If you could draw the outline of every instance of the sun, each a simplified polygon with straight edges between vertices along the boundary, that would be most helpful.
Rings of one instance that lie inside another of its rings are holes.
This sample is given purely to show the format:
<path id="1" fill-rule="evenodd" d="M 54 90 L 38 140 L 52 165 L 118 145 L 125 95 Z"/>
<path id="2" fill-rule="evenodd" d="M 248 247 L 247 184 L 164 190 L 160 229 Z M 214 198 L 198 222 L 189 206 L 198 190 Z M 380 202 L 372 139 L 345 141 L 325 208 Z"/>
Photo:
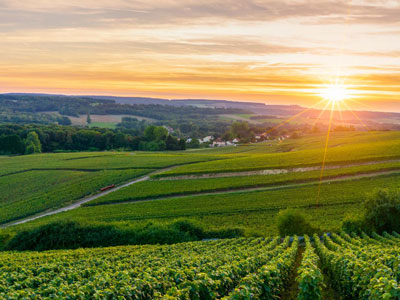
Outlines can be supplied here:
<path id="1" fill-rule="evenodd" d="M 325 99 L 334 104 L 344 101 L 348 96 L 348 92 L 346 88 L 343 84 L 336 83 L 334 84 L 329 84 L 326 88 L 321 91 L 320 96 Z"/>

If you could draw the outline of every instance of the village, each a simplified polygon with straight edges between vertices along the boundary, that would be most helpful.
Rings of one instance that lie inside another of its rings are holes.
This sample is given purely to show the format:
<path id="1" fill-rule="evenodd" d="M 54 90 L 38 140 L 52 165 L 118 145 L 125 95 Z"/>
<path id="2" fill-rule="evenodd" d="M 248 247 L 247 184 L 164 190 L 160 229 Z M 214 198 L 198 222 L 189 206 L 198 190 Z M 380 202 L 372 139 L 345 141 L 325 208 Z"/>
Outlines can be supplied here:
<path id="1" fill-rule="evenodd" d="M 214 148 L 230 146 L 237 146 L 237 145 L 242 143 L 240 139 L 241 138 L 235 138 L 231 140 L 225 140 L 221 138 L 216 138 L 213 136 L 206 136 L 205 138 L 199 139 L 198 140 L 201 145 L 211 147 L 209 148 Z M 282 141 L 290 137 L 288 136 L 290 135 L 284 135 L 276 137 L 273 137 L 266 133 L 262 133 L 264 134 L 259 134 L 255 135 L 253 140 L 252 141 L 253 143 L 257 143 L 262 142 L 267 140 L 274 141 Z M 186 143 L 191 143 L 193 139 L 189 137 L 186 141 Z"/>

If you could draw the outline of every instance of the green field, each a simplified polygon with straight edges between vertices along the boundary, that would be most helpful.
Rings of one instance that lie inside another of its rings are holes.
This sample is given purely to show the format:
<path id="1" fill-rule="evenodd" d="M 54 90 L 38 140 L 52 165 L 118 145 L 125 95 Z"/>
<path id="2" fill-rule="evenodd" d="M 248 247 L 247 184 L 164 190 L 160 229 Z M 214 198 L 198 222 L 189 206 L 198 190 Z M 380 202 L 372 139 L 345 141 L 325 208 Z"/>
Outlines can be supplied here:
<path id="1" fill-rule="evenodd" d="M 89 124 L 89 128 L 95 127 L 111 129 L 115 129 L 117 127 L 117 123 L 100 122 L 92 122 Z"/>
<path id="2" fill-rule="evenodd" d="M 162 176 L 212 173 L 239 171 L 258 170 L 262 169 L 281 168 L 300 167 L 317 165 L 321 165 L 324 155 L 323 140 L 315 141 L 311 144 L 314 148 L 304 149 L 307 144 L 299 146 L 297 151 L 297 145 L 302 143 L 302 139 L 299 139 L 292 143 L 287 142 L 283 147 L 286 147 L 288 152 L 278 153 L 269 153 L 265 154 L 242 152 L 240 157 L 236 156 L 226 160 L 211 162 L 205 162 L 201 164 L 183 166 L 162 174 Z M 327 165 L 340 164 L 348 164 L 357 162 L 374 161 L 379 161 L 400 158 L 400 134 L 395 133 L 390 140 L 380 140 L 379 136 L 371 142 L 364 141 L 350 140 L 341 144 L 336 141 L 328 150 L 326 161 Z"/>
<path id="3" fill-rule="evenodd" d="M 2 177 L 0 177 L 0 186 L 4 189 L 1 195 L 0 210 L 0 222 L 2 223 L 30 215 L 53 208 L 68 204 L 78 199 L 96 192 L 101 188 L 108 185 L 124 182 L 145 174 L 151 170 L 145 169 L 128 169 L 126 170 L 103 170 L 86 172 L 82 171 L 62 171 L 57 170 L 35 171 L 30 171 Z"/>
<path id="4" fill-rule="evenodd" d="M 2 191 L 0 198 L 0 223 L 4 223 L 50 209 L 67 205 L 85 196 L 98 192 L 100 188 L 113 184 L 120 184 L 156 170 L 176 165 L 210 160 L 220 158 L 213 156 L 196 154 L 192 155 L 180 154 L 155 154 L 99 152 L 95 153 L 68 153 L 32 155 L 9 157 L 0 157 L 0 187 Z"/>
<path id="5" fill-rule="evenodd" d="M 4 191 L 0 199 L 0 222 L 2 223 L 72 203 L 84 196 L 98 192 L 99 188 L 111 184 L 120 184 L 156 170 L 161 171 L 150 180 L 139 182 L 89 202 L 86 206 L 7 229 L 15 231 L 61 220 L 75 220 L 88 223 L 93 222 L 137 224 L 148 222 L 164 223 L 182 219 L 194 220 L 211 229 L 239 227 L 248 235 L 266 236 L 277 233 L 275 217 L 281 208 L 297 208 L 309 215 L 315 226 L 328 231 L 338 230 L 345 215 L 362 211 L 362 202 L 366 194 L 381 188 L 400 189 L 400 132 L 346 132 L 332 133 L 327 155 L 327 165 L 321 186 L 320 207 L 316 209 L 321 160 L 323 156 L 325 135 L 312 135 L 297 139 L 288 139 L 280 143 L 274 141 L 216 149 L 209 149 L 170 153 L 110 152 L 45 154 L 28 156 L 0 157 L 0 186 Z M 278 169 L 287 170 L 278 174 L 240 173 L 252 171 Z M 313 165 L 314 169 L 295 169 Z M 198 177 L 188 177 L 184 174 L 192 174 Z M 174 166 L 168 170 L 161 170 Z"/>
<path id="6" fill-rule="evenodd" d="M 77 242 L 84 239 L 86 247 L 106 246 L 100 237 L 117 237 L 110 245 L 140 243 L 145 236 L 152 243 L 170 243 L 179 238 L 182 243 L 170 245 L 153 245 L 37 252 L 0 252 L 0 299 L 49 299 L 54 298 L 89 299 L 243 299 L 338 299 L 342 296 L 352 299 L 396 299 L 400 296 L 399 273 L 400 239 L 398 235 L 377 235 L 353 237 L 341 232 L 344 217 L 362 214 L 366 196 L 381 189 L 400 190 L 400 134 L 396 132 L 348 132 L 331 134 L 323 180 L 319 186 L 321 162 L 324 153 L 325 135 L 320 135 L 215 149 L 203 149 L 170 153 L 116 152 L 66 153 L 0 157 L 0 224 L 70 205 L 88 195 L 99 193 L 101 187 L 112 184 L 118 185 L 146 175 L 141 181 L 101 196 L 79 207 L 0 230 L 0 248 L 17 250 L 10 241 L 49 247 L 20 249 L 53 249 L 58 237 L 64 243 L 66 236 Z M 323 236 L 322 243 L 317 236 L 300 244 L 296 240 L 271 238 L 278 235 L 277 216 L 280 210 L 292 208 L 306 215 L 315 231 L 333 233 Z M 228 237 L 230 232 L 245 237 L 202 242 L 185 242 L 211 237 Z M 123 240 L 124 232 L 139 237 L 137 242 Z M 47 235 L 59 224 L 66 224 L 57 235 Z M 80 224 L 75 231 L 68 231 L 73 224 Z M 161 240 L 163 233 L 172 239 Z"/>
<path id="7" fill-rule="evenodd" d="M 271 175 L 238 176 L 215 178 L 184 179 L 166 180 L 156 180 L 141 182 L 125 188 L 95 200 L 85 205 L 96 205 L 108 203 L 126 202 L 135 200 L 160 198 L 169 196 L 180 195 L 187 195 L 205 192 L 222 191 L 250 188 L 268 187 L 293 184 L 298 183 L 314 182 L 319 180 L 321 171 L 317 170 L 305 172 L 293 172 L 281 174 Z M 344 176 L 355 176 L 363 174 L 373 174 L 378 172 L 391 171 L 398 171 L 400 174 L 400 161 L 398 162 L 379 163 L 370 165 L 364 165 L 348 167 L 343 167 L 335 169 L 327 169 L 324 173 L 324 180 L 330 180 L 339 179 Z"/>
<path id="8" fill-rule="evenodd" d="M 268 236 L 277 233 L 275 218 L 280 209 L 289 208 L 298 208 L 310 216 L 312 222 L 326 231 L 338 230 L 345 215 L 362 210 L 362 202 L 366 193 L 373 192 L 377 189 L 384 188 L 394 189 L 400 187 L 400 175 L 391 175 L 340 182 L 324 183 L 321 188 L 320 207 L 316 208 L 318 184 L 311 184 L 298 187 L 279 188 L 274 190 L 218 194 L 156 200 L 124 204 L 102 205 L 80 208 L 67 212 L 44 218 L 18 226 L 22 228 L 40 225 L 55 221 L 70 220 L 89 222 L 141 222 L 145 221 L 166 222 L 182 218 L 200 222 L 208 228 L 213 229 L 228 227 L 239 227 L 245 230 L 246 235 Z"/>

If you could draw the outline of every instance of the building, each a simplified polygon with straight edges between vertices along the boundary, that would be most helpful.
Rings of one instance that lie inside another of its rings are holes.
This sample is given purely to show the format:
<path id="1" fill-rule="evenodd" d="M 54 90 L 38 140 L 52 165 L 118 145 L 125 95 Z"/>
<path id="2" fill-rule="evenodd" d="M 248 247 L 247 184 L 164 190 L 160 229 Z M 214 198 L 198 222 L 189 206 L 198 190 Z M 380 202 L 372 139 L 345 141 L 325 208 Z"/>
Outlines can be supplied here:
<path id="1" fill-rule="evenodd" d="M 205 138 L 199 140 L 201 144 L 202 143 L 208 143 L 214 140 L 214 137 L 212 136 L 208 136 L 204 137 Z"/>
<path id="2" fill-rule="evenodd" d="M 163 125 L 163 129 L 164 127 L 168 132 L 168 134 L 172 135 L 170 134 L 174 133 L 174 129 L 172 127 L 165 125 Z"/>

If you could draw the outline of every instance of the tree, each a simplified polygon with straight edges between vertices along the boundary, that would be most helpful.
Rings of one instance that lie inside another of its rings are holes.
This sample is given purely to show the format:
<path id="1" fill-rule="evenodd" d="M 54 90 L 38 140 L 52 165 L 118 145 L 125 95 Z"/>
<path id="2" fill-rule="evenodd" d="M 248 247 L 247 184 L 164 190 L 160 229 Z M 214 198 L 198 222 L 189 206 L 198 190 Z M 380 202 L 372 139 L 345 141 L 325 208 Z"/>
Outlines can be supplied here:
<path id="1" fill-rule="evenodd" d="M 371 229 L 381 233 L 385 231 L 389 232 L 394 231 L 400 232 L 400 193 L 392 191 L 384 190 L 380 190 L 373 194 L 368 196 L 364 204 L 365 208 L 365 222 Z"/>
<path id="2" fill-rule="evenodd" d="M 306 215 L 305 215 L 299 211 L 291 209 L 280 210 L 277 216 L 277 221 L 276 221 L 279 232 L 279 234 L 283 236 L 290 235 L 305 235 L 303 234 L 311 235 L 318 230 L 312 226 Z"/>
<path id="3" fill-rule="evenodd" d="M 232 124 L 231 131 L 234 137 L 236 137 L 240 139 L 242 143 L 243 142 L 246 143 L 252 141 L 250 140 L 254 139 L 254 133 L 250 130 L 249 125 L 247 122 L 241 122 L 237 121 Z"/>
<path id="4" fill-rule="evenodd" d="M 147 140 L 148 141 L 157 141 L 164 140 L 166 139 L 168 135 L 168 131 L 163 127 L 161 126 L 157 126 L 151 125 L 146 128 L 144 132 L 145 137 Z"/>
<path id="5" fill-rule="evenodd" d="M 61 116 L 58 121 L 59 125 L 70 125 L 72 124 L 71 120 L 67 117 L 65 116 Z"/>
<path id="6" fill-rule="evenodd" d="M 87 124 L 91 124 L 92 122 L 90 114 L 90 112 L 88 112 L 87 115 Z"/>
<path id="7" fill-rule="evenodd" d="M 186 150 L 186 143 L 184 139 L 180 139 L 178 143 L 178 146 L 179 150 Z"/>
<path id="8" fill-rule="evenodd" d="M 192 138 L 190 142 L 186 144 L 187 148 L 193 148 L 191 149 L 198 148 L 200 147 L 200 143 L 198 139 L 196 138 Z"/>
<path id="9" fill-rule="evenodd" d="M 29 132 L 25 141 L 25 145 L 26 145 L 25 149 L 25 153 L 28 154 L 41 153 L 42 149 L 38 134 L 36 132 L 32 131 L 33 132 Z"/>
<path id="10" fill-rule="evenodd" d="M 177 138 L 174 137 L 170 135 L 168 135 L 165 142 L 166 146 L 166 150 L 178 150 L 179 146 L 178 148 L 178 142 Z"/>
<path id="11" fill-rule="evenodd" d="M 12 135 L 0 136 L 0 153 L 9 154 L 23 154 L 25 150 L 25 146 L 23 142 L 19 136 L 14 134 Z"/>

